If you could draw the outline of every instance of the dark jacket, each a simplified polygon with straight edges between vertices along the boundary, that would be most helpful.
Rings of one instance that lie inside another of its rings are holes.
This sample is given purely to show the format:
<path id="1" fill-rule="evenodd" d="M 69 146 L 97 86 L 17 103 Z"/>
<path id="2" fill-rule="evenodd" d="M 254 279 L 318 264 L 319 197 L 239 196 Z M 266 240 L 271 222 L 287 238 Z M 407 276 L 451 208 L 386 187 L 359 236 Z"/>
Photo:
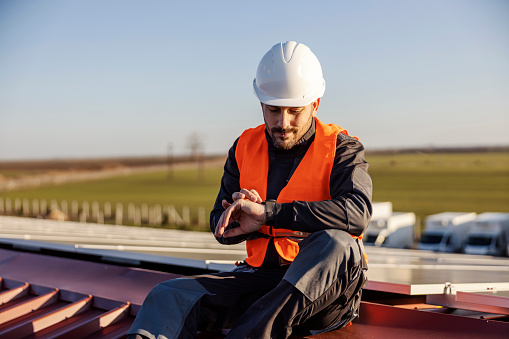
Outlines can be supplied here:
<path id="1" fill-rule="evenodd" d="M 360 141 L 339 132 L 337 142 L 335 160 L 331 173 L 330 184 L 330 200 L 308 202 L 304 201 L 295 201 L 291 203 L 277 203 L 274 209 L 275 217 L 272 227 L 291 229 L 297 231 L 312 232 L 325 229 L 340 229 L 358 237 L 364 232 L 369 222 L 372 211 L 371 199 L 372 195 L 372 183 L 368 171 L 368 164 L 364 158 L 364 148 Z M 269 167 L 267 187 L 267 199 L 277 199 L 278 194 L 284 187 L 295 170 L 311 144 L 314 140 L 315 130 L 315 121 L 308 131 L 291 150 L 283 150 L 275 148 L 268 133 L 266 135 L 269 145 Z M 233 193 L 240 191 L 239 179 L 240 175 L 235 156 L 238 138 L 229 151 L 228 158 L 225 165 L 220 190 L 210 217 L 210 225 L 212 233 L 224 209 L 221 202 L 224 198 L 231 203 Z M 216 238 L 220 243 L 227 244 L 238 243 L 247 239 L 251 235 L 243 235 L 238 237 L 228 238 Z M 274 263 L 274 251 L 269 250 L 265 261 Z M 239 226 L 234 223 L 229 227 Z"/>

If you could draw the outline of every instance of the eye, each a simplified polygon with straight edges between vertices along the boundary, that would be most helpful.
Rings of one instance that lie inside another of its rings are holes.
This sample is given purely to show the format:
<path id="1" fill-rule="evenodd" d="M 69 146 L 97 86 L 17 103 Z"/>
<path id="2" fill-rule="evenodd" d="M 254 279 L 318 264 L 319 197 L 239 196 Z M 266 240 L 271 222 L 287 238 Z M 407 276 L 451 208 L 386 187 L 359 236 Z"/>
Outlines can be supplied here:
<path id="1" fill-rule="evenodd" d="M 267 106 L 270 111 L 273 112 L 278 112 L 280 109 L 278 107 L 272 106 Z"/>

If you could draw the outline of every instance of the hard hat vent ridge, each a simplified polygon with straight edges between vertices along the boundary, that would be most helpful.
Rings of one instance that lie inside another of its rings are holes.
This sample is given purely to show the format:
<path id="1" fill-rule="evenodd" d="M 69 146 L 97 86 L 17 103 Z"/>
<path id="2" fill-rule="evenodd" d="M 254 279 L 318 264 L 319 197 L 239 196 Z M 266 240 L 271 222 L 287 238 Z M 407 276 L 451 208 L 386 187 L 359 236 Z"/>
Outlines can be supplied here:
<path id="1" fill-rule="evenodd" d="M 294 41 L 287 41 L 286 43 L 282 44 L 281 45 L 282 53 L 283 57 L 283 61 L 288 64 L 291 60 L 297 47 L 299 44 Z"/>

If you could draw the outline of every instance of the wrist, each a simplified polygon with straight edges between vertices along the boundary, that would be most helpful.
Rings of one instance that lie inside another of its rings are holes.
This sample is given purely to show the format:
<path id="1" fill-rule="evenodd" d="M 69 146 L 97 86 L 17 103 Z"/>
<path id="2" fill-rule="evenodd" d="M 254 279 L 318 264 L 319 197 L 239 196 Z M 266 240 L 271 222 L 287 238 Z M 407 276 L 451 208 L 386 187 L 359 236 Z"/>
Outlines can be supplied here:
<path id="1" fill-rule="evenodd" d="M 263 203 L 265 207 L 265 219 L 264 224 L 268 226 L 272 226 L 274 225 L 275 217 L 275 212 L 276 200 L 270 199 L 263 202 Z"/>

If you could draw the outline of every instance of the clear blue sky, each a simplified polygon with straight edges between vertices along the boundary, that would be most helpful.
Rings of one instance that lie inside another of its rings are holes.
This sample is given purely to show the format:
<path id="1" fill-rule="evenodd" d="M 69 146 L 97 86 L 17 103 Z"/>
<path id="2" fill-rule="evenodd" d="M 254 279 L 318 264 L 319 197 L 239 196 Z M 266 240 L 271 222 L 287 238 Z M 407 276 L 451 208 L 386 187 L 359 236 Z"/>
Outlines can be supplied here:
<path id="1" fill-rule="evenodd" d="M 263 123 L 259 104 L 251 89 L 259 59 L 277 42 L 293 40 L 307 44 L 321 61 L 327 86 L 318 115 L 324 122 L 338 124 L 358 136 L 368 149 L 395 147 L 509 145 L 509 0 L 355 1 L 86 1 L 48 0 L 44 1 L 0 0 L 0 160 L 83 157 L 164 155 L 170 142 L 177 154 L 188 152 L 187 143 L 191 134 L 199 133 L 207 153 L 225 153 L 242 130 Z"/>

